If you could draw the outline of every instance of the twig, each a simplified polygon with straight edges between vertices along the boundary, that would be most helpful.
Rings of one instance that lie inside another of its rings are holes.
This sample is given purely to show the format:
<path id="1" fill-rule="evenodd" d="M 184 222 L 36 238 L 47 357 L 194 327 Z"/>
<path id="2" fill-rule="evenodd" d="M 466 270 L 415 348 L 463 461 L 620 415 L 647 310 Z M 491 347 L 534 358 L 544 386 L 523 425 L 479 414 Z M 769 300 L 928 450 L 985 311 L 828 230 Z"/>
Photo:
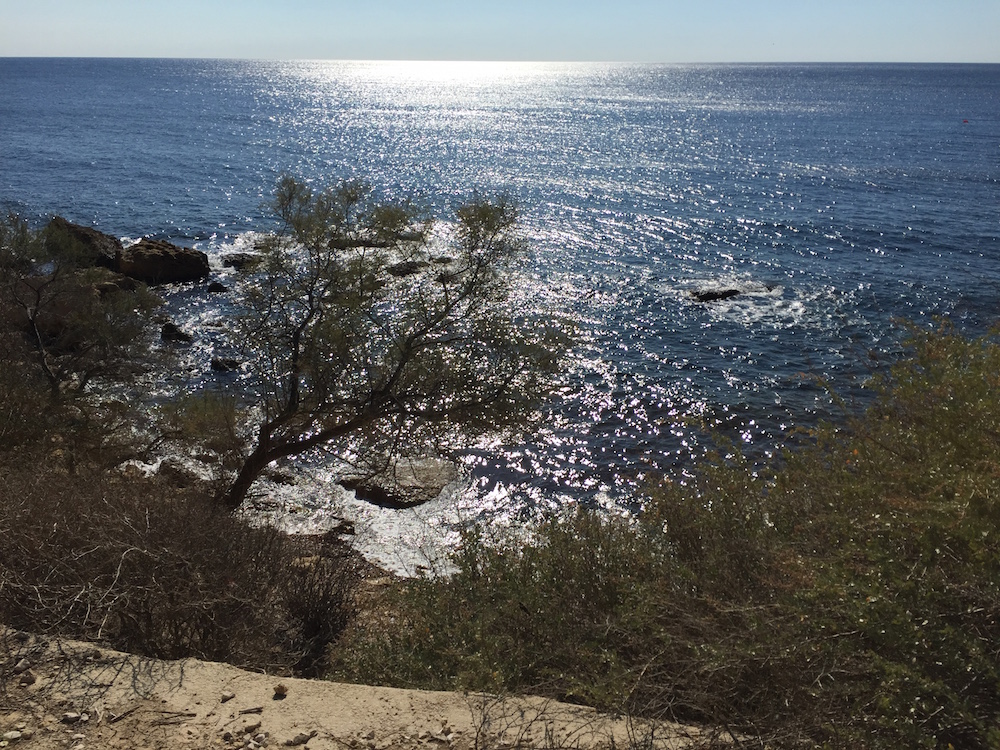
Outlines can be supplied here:
<path id="1" fill-rule="evenodd" d="M 109 719 L 109 723 L 112 724 L 116 723 L 122 720 L 133 713 L 138 710 L 139 706 L 133 706 L 132 708 L 128 709 L 120 714 L 118 714 Z"/>

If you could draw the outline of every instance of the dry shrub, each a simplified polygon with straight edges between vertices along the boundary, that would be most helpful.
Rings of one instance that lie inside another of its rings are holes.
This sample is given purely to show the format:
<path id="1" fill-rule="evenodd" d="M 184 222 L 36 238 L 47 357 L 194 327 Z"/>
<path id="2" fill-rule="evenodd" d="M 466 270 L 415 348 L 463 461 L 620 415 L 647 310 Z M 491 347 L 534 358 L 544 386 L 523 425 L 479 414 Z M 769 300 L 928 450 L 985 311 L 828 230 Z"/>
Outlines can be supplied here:
<path id="1" fill-rule="evenodd" d="M 300 565 L 294 543 L 273 528 L 254 528 L 222 511 L 196 492 L 181 493 L 148 479 L 115 477 L 83 470 L 71 475 L 29 467 L 0 467 L 0 584 L 0 622 L 20 630 L 92 640 L 135 653 L 169 660 L 190 656 L 267 669 L 293 669 L 315 673 L 322 665 L 327 645 L 337 637 L 349 617 L 349 576 L 343 559 L 328 557 L 308 565 Z"/>

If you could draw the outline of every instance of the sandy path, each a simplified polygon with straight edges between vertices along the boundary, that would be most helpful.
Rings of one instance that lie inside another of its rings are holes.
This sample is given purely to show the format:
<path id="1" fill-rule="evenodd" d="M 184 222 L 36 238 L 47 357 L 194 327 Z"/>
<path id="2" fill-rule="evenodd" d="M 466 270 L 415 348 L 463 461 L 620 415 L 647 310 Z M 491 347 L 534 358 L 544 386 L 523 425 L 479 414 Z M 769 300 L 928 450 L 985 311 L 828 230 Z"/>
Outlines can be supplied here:
<path id="1" fill-rule="evenodd" d="M 407 690 L 274 677 L 247 672 L 227 665 L 193 660 L 166 662 L 144 659 L 75 642 L 58 642 L 26 637 L 18 642 L 0 691 L 0 734 L 14 732 L 0 746 L 49 749 L 124 748 L 305 747 L 315 749 L 388 750 L 398 748 L 481 749 L 506 747 L 573 748 L 628 747 L 638 734 L 648 738 L 648 728 L 628 727 L 628 723 L 585 709 L 536 698 L 505 699 L 481 695 Z M 698 744 L 698 730 L 664 723 L 656 727 L 657 748 L 691 747 Z"/>

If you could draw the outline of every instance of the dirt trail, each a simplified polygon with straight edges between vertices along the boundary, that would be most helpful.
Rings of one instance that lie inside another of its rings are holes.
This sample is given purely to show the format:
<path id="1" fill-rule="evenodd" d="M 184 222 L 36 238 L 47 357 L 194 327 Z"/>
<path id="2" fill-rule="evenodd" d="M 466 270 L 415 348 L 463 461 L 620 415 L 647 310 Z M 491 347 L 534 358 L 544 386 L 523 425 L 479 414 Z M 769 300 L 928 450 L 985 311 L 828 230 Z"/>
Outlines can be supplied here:
<path id="1" fill-rule="evenodd" d="M 649 740 L 649 727 L 634 726 L 587 709 L 537 698 L 502 699 L 483 695 L 394 689 L 260 675 L 221 664 L 188 659 L 171 663 L 141 658 L 77 642 L 60 642 L 10 634 L 5 678 L 0 690 L 0 746 L 51 749 L 107 748 L 114 750 L 153 748 L 299 747 L 322 749 L 388 750 L 426 748 L 457 750 L 511 747 L 534 748 L 576 748 L 627 747 Z M 656 748 L 687 748 L 700 744 L 698 729 L 660 723 L 655 728 Z"/>

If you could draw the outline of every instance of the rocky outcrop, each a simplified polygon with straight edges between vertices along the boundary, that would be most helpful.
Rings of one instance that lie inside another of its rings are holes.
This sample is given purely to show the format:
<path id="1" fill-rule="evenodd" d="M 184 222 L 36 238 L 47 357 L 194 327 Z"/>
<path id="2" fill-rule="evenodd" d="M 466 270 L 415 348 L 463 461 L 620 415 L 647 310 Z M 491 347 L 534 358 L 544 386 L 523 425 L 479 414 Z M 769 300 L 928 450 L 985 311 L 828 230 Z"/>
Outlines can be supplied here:
<path id="1" fill-rule="evenodd" d="M 204 252 L 183 248 L 162 240 L 144 239 L 127 248 L 115 237 L 86 226 L 75 224 L 61 217 L 54 217 L 45 230 L 46 243 L 54 250 L 74 253 L 82 266 L 101 266 L 147 284 L 158 284 L 201 280 L 209 275 L 208 257 Z"/>
<path id="2" fill-rule="evenodd" d="M 124 247 L 118 238 L 99 231 L 91 227 L 75 224 L 58 216 L 53 218 L 47 226 L 44 233 L 46 244 L 52 249 L 75 252 L 80 256 L 83 265 L 96 265 L 117 271 L 117 259 Z"/>
<path id="3" fill-rule="evenodd" d="M 149 284 L 154 284 L 196 281 L 207 277 L 210 271 L 207 255 L 203 252 L 177 246 L 162 240 L 144 239 L 122 251 L 118 258 L 118 272 Z"/>

